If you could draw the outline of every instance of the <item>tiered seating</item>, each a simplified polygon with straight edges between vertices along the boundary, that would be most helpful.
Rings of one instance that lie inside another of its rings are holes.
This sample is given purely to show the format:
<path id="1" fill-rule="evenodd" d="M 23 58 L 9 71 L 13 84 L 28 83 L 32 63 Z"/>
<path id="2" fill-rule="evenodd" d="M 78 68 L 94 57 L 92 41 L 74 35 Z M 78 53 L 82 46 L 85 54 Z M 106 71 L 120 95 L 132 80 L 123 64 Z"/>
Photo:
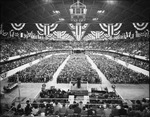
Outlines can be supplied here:
<path id="1" fill-rule="evenodd" d="M 106 103 L 113 104 L 119 104 L 123 101 L 122 100 L 119 95 L 118 95 L 114 92 L 109 92 L 107 88 L 104 89 L 106 90 L 102 90 L 92 89 L 92 91 L 90 95 L 89 94 L 90 99 L 90 103 L 97 104 L 102 104 Z"/>
<path id="2" fill-rule="evenodd" d="M 11 117 L 16 117 L 16 116 L 20 117 L 22 116 L 27 117 L 31 116 L 44 117 L 42 116 L 49 117 L 107 117 L 105 116 L 112 117 L 148 117 L 150 114 L 150 112 L 149 99 L 142 98 L 144 99 L 142 100 L 135 100 L 133 104 L 129 106 L 126 102 L 123 102 L 121 101 L 118 103 L 105 102 L 100 104 L 94 104 L 87 102 L 89 103 L 83 104 L 83 102 L 82 101 L 78 102 L 78 103 L 74 101 L 73 104 L 69 104 L 71 103 L 67 101 L 66 102 L 62 101 L 61 102 L 50 100 L 51 101 L 40 100 L 36 100 L 32 101 L 28 100 L 27 99 L 25 107 L 22 107 L 22 104 L 15 105 L 15 103 L 12 103 L 12 106 L 9 108 L 11 113 Z M 62 91 L 59 91 L 55 89 L 49 91 L 55 92 L 57 94 L 56 92 L 60 93 Z M 2 117 L 6 116 L 4 113 Z M 106 96 L 102 97 L 105 98 Z"/>
<path id="3" fill-rule="evenodd" d="M 57 79 L 57 82 L 60 83 L 69 83 L 71 81 L 77 81 L 77 78 L 81 78 L 81 81 L 88 81 L 88 83 L 99 83 L 101 82 L 99 77 L 96 71 L 92 69 L 90 63 L 88 63 L 88 62 L 85 55 L 83 54 L 75 54 L 71 55 L 71 56 L 64 68 L 59 75 Z"/>
<path id="4" fill-rule="evenodd" d="M 62 63 L 68 55 L 53 55 L 53 56 L 47 59 L 42 60 L 40 63 L 36 64 L 31 67 L 29 67 L 26 69 L 17 73 L 20 81 L 23 82 L 46 82 L 53 79 L 52 78 L 52 77 L 54 73 L 55 73 L 58 68 Z M 8 81 L 12 82 L 16 82 L 17 80 L 17 76 L 16 74 L 12 76 L 10 76 Z"/>
<path id="5" fill-rule="evenodd" d="M 115 50 L 120 52 L 124 52 L 128 53 L 142 56 L 147 56 L 145 57 L 149 58 L 149 40 L 147 39 L 135 39 L 129 40 L 131 39 L 128 39 L 124 40 L 115 40 L 109 41 L 111 40 L 105 41 L 100 41 L 96 42 L 94 41 L 83 43 L 83 47 L 91 49 L 95 49 L 110 50 Z"/>
<path id="6" fill-rule="evenodd" d="M 144 75 L 140 73 L 134 72 L 134 71 L 123 66 L 118 63 L 111 60 L 104 56 L 94 55 L 90 55 L 90 56 L 97 66 L 106 77 L 111 83 L 127 83 L 132 84 L 145 83 L 149 83 L 149 77 Z"/>
<path id="7" fill-rule="evenodd" d="M 5 59 L 6 60 L 10 57 L 18 55 L 23 55 L 29 53 L 38 51 L 48 49 L 48 48 L 45 44 L 45 43 L 39 41 L 29 40 L 20 40 L 22 39 L 18 40 L 14 39 L 15 40 L 8 39 L 6 40 L 2 40 L 1 43 L 1 60 Z"/>
<path id="8" fill-rule="evenodd" d="M 125 56 L 111 53 L 102 53 L 105 54 L 112 56 L 116 59 L 119 59 L 128 63 L 136 66 L 146 70 L 149 70 L 149 62 L 147 62 L 136 59 Z"/>
<path id="9" fill-rule="evenodd" d="M 73 41 L 75 42 L 62 41 L 56 42 L 58 41 L 49 41 L 43 40 L 45 41 L 39 40 L 35 40 L 13 39 L 2 39 L 1 42 L 1 60 L 5 59 L 6 60 L 10 57 L 18 55 L 22 55 L 33 52 L 49 49 L 66 49 L 79 48 L 77 47 L 88 49 L 96 49 L 109 50 L 114 50 L 122 52 L 126 52 L 132 54 L 138 55 L 145 56 L 148 58 L 149 58 L 149 40 L 147 39 L 135 39 L 129 40 L 131 39 L 121 40 L 115 40 L 109 41 L 111 40 L 105 41 L 95 41 L 85 42 L 81 42 Z"/>
<path id="10" fill-rule="evenodd" d="M 21 59 L 19 59 L 15 61 L 10 62 L 3 64 L 0 65 L 1 69 L 1 73 L 3 73 L 18 67 L 22 65 L 26 64 L 40 58 L 42 58 L 47 55 L 52 54 L 51 52 L 47 53 L 42 53 L 37 55 L 31 56 Z"/>

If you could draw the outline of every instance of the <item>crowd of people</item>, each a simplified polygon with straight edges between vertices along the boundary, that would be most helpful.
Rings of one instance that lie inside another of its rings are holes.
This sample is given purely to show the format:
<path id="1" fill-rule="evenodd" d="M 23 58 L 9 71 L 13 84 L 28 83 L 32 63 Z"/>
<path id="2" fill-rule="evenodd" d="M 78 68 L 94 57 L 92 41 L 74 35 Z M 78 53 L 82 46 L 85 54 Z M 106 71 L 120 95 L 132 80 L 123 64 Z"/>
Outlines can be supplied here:
<path id="1" fill-rule="evenodd" d="M 38 96 L 39 101 L 53 101 L 62 102 L 62 101 L 66 103 L 68 99 L 69 95 L 73 94 L 69 91 L 71 90 L 66 91 L 62 89 L 58 89 L 54 87 L 49 89 L 42 88 L 42 89 L 39 94 L 39 98 Z"/>
<path id="2" fill-rule="evenodd" d="M 88 49 L 94 49 L 109 50 L 115 50 L 119 52 L 123 52 L 132 54 L 137 55 L 144 56 L 148 58 L 149 58 L 149 39 L 147 38 L 143 39 L 133 39 L 117 40 L 113 40 L 97 41 L 98 42 L 92 41 L 86 43 L 86 42 L 82 45 L 83 49 L 84 47 Z"/>
<path id="3" fill-rule="evenodd" d="M 58 68 L 66 58 L 68 55 L 66 54 L 62 54 L 64 55 L 52 55 L 50 58 L 44 59 L 40 62 L 39 63 L 25 69 L 21 71 L 17 72 L 17 74 L 13 74 L 15 75 L 9 77 L 8 80 L 10 82 L 16 82 L 18 77 L 19 79 L 19 81 L 24 82 L 49 82 L 47 81 L 52 80 L 53 75 L 56 71 Z"/>
<path id="4" fill-rule="evenodd" d="M 34 39 L 36 40 L 32 39 L 14 39 L 8 38 L 10 39 L 3 39 L 2 37 L 0 45 L 1 47 L 1 60 L 6 60 L 10 57 L 11 57 L 19 55 L 23 55 L 28 54 L 34 52 L 39 52 L 43 50 L 62 49 L 72 49 L 72 42 L 64 41 L 66 42 L 60 41 L 54 41 L 42 40 Z"/>
<path id="5" fill-rule="evenodd" d="M 90 103 L 97 104 L 102 104 L 106 103 L 113 104 L 119 104 L 122 100 L 120 96 L 115 93 L 117 92 L 113 91 L 108 91 L 108 90 L 106 87 L 105 90 L 99 91 L 94 91 L 89 95 L 90 99 Z"/>
<path id="6" fill-rule="evenodd" d="M 90 64 L 87 60 L 85 55 L 83 54 L 72 54 L 70 57 L 70 58 L 67 62 L 64 68 L 60 73 L 57 79 L 57 82 L 60 83 L 69 83 L 71 81 L 77 81 L 77 78 L 81 78 L 81 81 L 88 81 L 88 83 L 100 83 L 101 81 L 97 72 L 93 69 L 92 69 Z"/>
<path id="7" fill-rule="evenodd" d="M 66 103 L 64 102 L 61 103 L 56 101 L 41 101 L 39 102 L 35 100 L 32 102 L 28 100 L 26 102 L 25 107 L 21 107 L 23 106 L 21 104 L 15 105 L 15 103 L 12 103 L 11 107 L 11 117 L 17 117 L 15 116 L 21 117 L 19 116 L 26 117 L 32 117 L 36 116 L 41 117 L 149 117 L 150 115 L 150 109 L 149 100 L 146 100 L 144 97 L 143 100 L 136 100 L 134 105 L 129 105 L 125 102 L 121 102 L 118 104 L 110 104 L 112 103 L 96 104 L 89 103 L 83 104 L 83 102 L 82 101 L 78 102 L 74 101 L 72 105 L 68 100 Z"/>
<path id="8" fill-rule="evenodd" d="M 115 58 L 115 59 L 119 59 L 128 63 L 136 66 L 146 70 L 149 70 L 149 62 L 147 61 L 148 62 L 144 61 L 143 61 L 136 59 L 125 56 L 113 53 L 106 52 L 102 54 L 106 54 L 111 56 Z"/>
<path id="9" fill-rule="evenodd" d="M 38 51 L 48 49 L 48 46 L 44 45 L 46 44 L 40 41 L 36 41 L 31 39 L 30 40 L 16 39 L 8 39 L 6 40 L 1 40 L 1 58 L 2 60 L 6 60 L 10 57 L 14 56 L 27 54 L 29 53 Z"/>
<path id="10" fill-rule="evenodd" d="M 1 39 L 1 44 L 0 42 L 1 50 L 1 60 L 6 60 L 10 57 L 18 55 L 23 55 L 28 53 L 35 52 L 43 50 L 60 49 L 71 49 L 76 48 L 93 49 L 110 50 L 114 50 L 122 52 L 126 52 L 132 54 L 138 55 L 145 56 L 148 58 L 149 58 L 149 41 L 146 37 L 146 39 L 132 39 L 118 40 L 114 40 L 96 41 L 84 41 L 80 42 L 76 41 L 54 41 L 42 40 L 24 39 Z"/>
<path id="11" fill-rule="evenodd" d="M 1 69 L 0 73 L 3 73 L 18 67 L 31 62 L 37 59 L 42 59 L 43 57 L 53 53 L 54 52 L 50 52 L 46 53 L 36 54 L 36 55 L 23 58 L 13 61 L 6 63 L 0 65 Z"/>
<path id="12" fill-rule="evenodd" d="M 149 77 L 145 75 L 141 74 L 143 73 L 134 72 L 134 71 L 123 66 L 118 63 L 111 60 L 104 56 L 94 55 L 89 55 L 94 62 L 97 66 L 110 82 L 115 84 L 117 83 L 121 83 L 126 84 L 124 83 L 134 84 L 147 83 L 145 84 L 149 83 Z"/>
<path id="13" fill-rule="evenodd" d="M 81 101 L 80 103 L 75 102 L 71 104 L 64 99 L 60 104 L 61 98 L 68 98 L 68 95 L 72 92 L 68 92 L 58 89 L 49 89 L 51 90 L 40 91 L 40 98 L 60 98 L 56 101 L 55 99 L 49 100 L 51 101 L 41 100 L 40 103 L 36 101 L 31 102 L 27 100 L 25 108 L 20 104 L 16 105 L 13 103 L 11 107 L 11 110 L 14 115 L 14 117 L 18 115 L 23 116 L 45 116 L 43 115 L 54 117 L 84 117 L 88 116 L 99 117 L 112 117 L 124 115 L 127 117 L 150 117 L 150 102 L 145 99 L 141 101 L 137 100 L 131 107 L 121 101 L 119 96 L 115 94 L 110 92 L 100 93 L 92 93 L 90 96 L 90 102 L 84 105 Z M 20 40 L 2 40 L 0 44 L 1 48 L 1 60 L 6 60 L 10 57 L 18 55 L 23 55 L 28 53 L 35 52 L 48 49 L 70 49 L 80 47 L 86 49 L 116 50 L 122 52 L 127 52 L 127 53 L 149 57 L 149 41 L 146 39 L 137 39 L 131 40 L 129 39 L 125 40 L 103 41 L 95 42 L 97 41 L 85 42 L 57 42 L 33 40 Z M 94 62 L 97 66 L 111 83 L 115 84 L 121 83 L 125 84 L 126 83 L 132 84 L 149 83 L 149 77 L 144 75 L 140 73 L 135 72 L 103 56 L 95 55 L 89 55 Z M 57 56 L 53 55 L 52 57 L 43 60 L 37 64 L 27 68 L 8 78 L 8 82 L 17 82 L 17 77 L 22 82 L 46 82 L 53 79 L 53 75 L 68 55 L 59 55 Z M 57 79 L 57 83 L 68 83 L 71 81 L 77 81 L 77 78 L 81 78 L 81 81 L 88 81 L 88 83 L 101 83 L 99 76 L 95 70 L 91 68 L 91 66 L 84 54 L 72 54 L 70 58 L 64 68 L 60 73 Z M 43 57 L 50 53 L 48 53 L 38 55 L 29 57 L 1 65 L 1 74 L 7 71 L 38 59 Z M 117 58 L 140 67 L 147 70 L 149 69 L 148 63 L 118 55 L 114 57 Z M 108 54 L 113 56 L 115 54 Z M 113 101 L 109 100 L 113 99 Z"/>

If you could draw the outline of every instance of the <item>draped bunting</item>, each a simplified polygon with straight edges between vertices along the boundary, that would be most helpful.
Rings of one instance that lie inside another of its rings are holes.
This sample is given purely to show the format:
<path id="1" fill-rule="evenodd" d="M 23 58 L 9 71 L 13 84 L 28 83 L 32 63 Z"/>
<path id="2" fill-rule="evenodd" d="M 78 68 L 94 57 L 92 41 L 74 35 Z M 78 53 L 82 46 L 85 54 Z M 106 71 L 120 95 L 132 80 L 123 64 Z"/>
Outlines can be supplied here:
<path id="1" fill-rule="evenodd" d="M 122 23 L 114 23 L 116 24 L 110 23 L 106 24 L 104 23 L 100 23 L 99 25 L 103 31 L 107 32 L 107 34 L 111 36 L 113 35 L 117 35 L 121 32 L 119 31 L 118 31 L 122 25 Z"/>
<path id="2" fill-rule="evenodd" d="M 11 25 L 15 31 L 16 30 L 19 31 L 23 29 L 25 25 L 25 23 L 21 23 L 17 24 L 18 23 L 11 23 Z"/>
<path id="3" fill-rule="evenodd" d="M 142 24 L 138 23 L 132 23 L 134 27 L 135 28 L 140 31 L 144 30 L 148 25 L 150 23 L 140 23 Z"/>
<path id="4" fill-rule="evenodd" d="M 80 23 L 76 23 L 75 26 L 73 23 L 69 23 L 68 25 L 70 29 L 71 31 L 72 29 L 72 33 L 73 35 L 76 39 L 76 40 L 80 41 L 84 35 L 86 31 L 90 24 L 86 23 L 84 24 Z"/>
<path id="5" fill-rule="evenodd" d="M 68 25 L 71 30 L 75 30 L 75 27 L 73 23 L 69 23 Z"/>
<path id="6" fill-rule="evenodd" d="M 59 24 L 52 23 L 54 24 L 49 25 L 51 24 L 49 24 L 35 23 L 35 24 L 39 31 L 37 31 L 39 35 L 47 35 L 45 36 L 50 35 L 50 32 L 54 31 L 56 29 L 58 25 Z"/>
<path id="7" fill-rule="evenodd" d="M 126 39 L 128 38 L 133 39 L 141 37 L 149 37 L 149 23 L 147 22 L 136 23 L 134 22 L 132 23 L 96 23 L 92 24 L 84 23 L 80 23 L 74 24 L 76 23 L 62 24 L 58 24 L 60 25 L 53 23 L 54 24 L 42 23 L 4 23 L 0 25 L 0 34 L 1 36 L 13 38 L 14 37 L 30 39 L 44 39 L 48 40 L 55 39 L 62 39 L 69 38 L 69 37 L 73 39 L 74 38 L 79 41 L 83 39 L 84 40 L 93 40 L 97 39 L 99 40 L 103 40 L 110 39 L 108 40 L 115 39 Z M 71 29 L 72 37 L 67 31 L 69 31 L 65 28 L 61 28 L 66 26 L 70 26 L 66 28 Z M 62 31 L 64 30 L 62 29 L 66 29 L 66 31 Z"/>

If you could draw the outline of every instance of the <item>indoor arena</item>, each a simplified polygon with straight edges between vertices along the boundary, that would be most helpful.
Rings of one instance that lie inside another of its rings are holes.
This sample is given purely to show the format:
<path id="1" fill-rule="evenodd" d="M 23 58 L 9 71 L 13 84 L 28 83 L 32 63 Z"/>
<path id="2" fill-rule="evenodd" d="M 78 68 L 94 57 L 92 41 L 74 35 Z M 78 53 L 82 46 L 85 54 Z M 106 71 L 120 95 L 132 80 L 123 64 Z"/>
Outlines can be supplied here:
<path id="1" fill-rule="evenodd" d="M 149 81 L 149 56 L 150 18 L 150 4 L 149 0 L 1 0 L 0 48 L 0 116 L 3 117 L 150 117 Z"/>

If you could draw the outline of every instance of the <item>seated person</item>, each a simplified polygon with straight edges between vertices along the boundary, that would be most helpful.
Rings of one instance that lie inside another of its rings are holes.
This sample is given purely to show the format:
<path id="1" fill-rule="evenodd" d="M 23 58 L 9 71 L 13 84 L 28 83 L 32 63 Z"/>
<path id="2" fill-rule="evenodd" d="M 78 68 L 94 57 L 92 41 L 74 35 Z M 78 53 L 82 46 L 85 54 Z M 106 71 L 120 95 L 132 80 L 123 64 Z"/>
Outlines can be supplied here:
<path id="1" fill-rule="evenodd" d="M 38 116 L 39 109 L 37 104 L 35 104 L 32 109 L 32 112 L 31 112 L 34 116 Z"/>
<path id="2" fill-rule="evenodd" d="M 21 104 L 18 104 L 17 106 L 16 115 L 23 115 L 24 113 L 24 111 L 22 107 L 21 108 Z"/>

